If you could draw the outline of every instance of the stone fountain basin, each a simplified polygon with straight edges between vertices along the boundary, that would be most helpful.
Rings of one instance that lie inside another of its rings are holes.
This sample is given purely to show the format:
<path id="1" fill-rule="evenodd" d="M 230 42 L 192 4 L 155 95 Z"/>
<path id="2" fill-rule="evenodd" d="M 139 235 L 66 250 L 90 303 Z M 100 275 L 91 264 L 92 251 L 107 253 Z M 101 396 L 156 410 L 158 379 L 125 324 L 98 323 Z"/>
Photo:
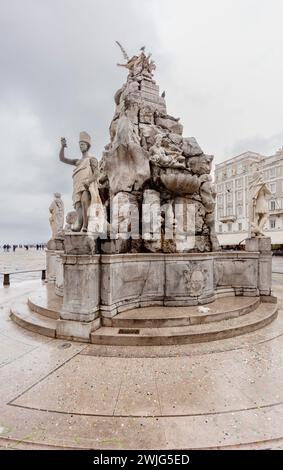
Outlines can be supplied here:
<path id="1" fill-rule="evenodd" d="M 196 175 L 192 175 L 186 174 L 180 172 L 176 173 L 167 173 L 160 176 L 161 181 L 167 190 L 175 194 L 184 195 L 188 194 L 192 194 L 199 191 L 200 185 L 199 179 Z"/>

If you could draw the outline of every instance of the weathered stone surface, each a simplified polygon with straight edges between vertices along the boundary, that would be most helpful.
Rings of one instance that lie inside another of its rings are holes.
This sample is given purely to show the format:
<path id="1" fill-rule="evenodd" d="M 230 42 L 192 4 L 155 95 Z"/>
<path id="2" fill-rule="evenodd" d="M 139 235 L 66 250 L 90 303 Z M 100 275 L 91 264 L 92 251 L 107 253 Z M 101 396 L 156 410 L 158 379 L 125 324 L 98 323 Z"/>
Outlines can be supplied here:
<path id="1" fill-rule="evenodd" d="M 57 253 L 56 259 L 55 278 L 55 293 L 60 296 L 63 296 L 64 280 L 64 271 L 62 259 L 61 255 L 65 253 L 62 251 Z"/>
<path id="2" fill-rule="evenodd" d="M 213 300 L 214 295 L 213 278 L 213 257 L 204 256 L 203 258 L 200 256 L 193 257 L 192 255 L 170 255 L 166 256 L 166 282 L 165 301 L 166 305 L 179 305 L 186 300 L 188 305 L 193 305 L 209 299 Z"/>
<path id="3" fill-rule="evenodd" d="M 179 173 L 174 173 L 169 170 L 165 173 L 161 174 L 160 178 L 163 184 L 167 190 L 176 195 L 185 194 L 192 194 L 198 191 L 200 186 L 200 183 L 196 175 L 192 175 Z"/>
<path id="4" fill-rule="evenodd" d="M 162 247 L 161 236 L 161 227 L 162 223 L 160 201 L 160 193 L 157 191 L 149 189 L 150 190 L 145 190 L 143 195 L 142 220 L 143 225 L 142 230 L 143 246 L 147 251 L 156 252 L 161 251 Z"/>
<path id="5" fill-rule="evenodd" d="M 188 157 L 199 156 L 203 154 L 203 152 L 199 145 L 194 137 L 190 137 L 186 138 L 183 138 L 182 147 L 183 153 Z"/>
<path id="6" fill-rule="evenodd" d="M 62 260 L 64 267 L 64 282 L 63 305 L 60 317 L 67 320 L 77 320 L 83 322 L 88 322 L 94 320 L 99 314 L 100 292 L 100 274 L 99 255 L 63 255 Z"/>
<path id="7" fill-rule="evenodd" d="M 90 334 L 101 326 L 101 318 L 97 318 L 94 320 L 86 322 L 69 320 L 65 320 L 61 319 L 56 322 L 56 337 L 59 338 L 85 342 L 90 342 Z"/>
<path id="8" fill-rule="evenodd" d="M 259 252 L 258 273 L 258 286 L 260 295 L 271 295 L 272 277 L 272 262 L 271 243 L 271 239 L 268 237 L 253 237 L 246 240 L 245 247 L 247 252 Z"/>
<path id="9" fill-rule="evenodd" d="M 47 282 L 55 282 L 56 278 L 57 260 L 57 255 L 58 251 L 49 249 L 47 249 L 46 252 L 46 274 Z"/>
<path id="10" fill-rule="evenodd" d="M 93 254 L 97 252 L 97 241 L 91 236 L 87 234 L 81 233 L 66 233 L 64 237 L 64 250 L 66 254 L 78 255 L 89 254 Z"/>
<path id="11" fill-rule="evenodd" d="M 183 131 L 183 127 L 182 124 L 177 121 L 173 119 L 164 118 L 160 117 L 157 117 L 156 121 L 156 125 L 157 125 L 169 131 L 170 132 L 177 134 L 182 135 Z"/>
<path id="12" fill-rule="evenodd" d="M 204 154 L 198 157 L 192 157 L 189 159 L 187 163 L 189 168 L 194 174 L 199 175 L 210 174 L 213 158 L 213 156 L 209 155 L 204 155 Z"/>
<path id="13" fill-rule="evenodd" d="M 123 308 L 133 308 L 133 306 L 139 306 L 144 302 L 151 304 L 161 300 L 164 294 L 164 262 L 163 255 L 144 253 L 145 254 L 131 254 L 108 256 L 102 254 L 101 261 L 101 311 L 103 316 L 111 317 Z"/>
<path id="14" fill-rule="evenodd" d="M 49 240 L 47 244 L 48 251 L 49 250 L 58 250 L 60 251 L 64 249 L 64 238 L 62 235 L 62 237 Z"/>
<path id="15" fill-rule="evenodd" d="M 254 237 L 246 239 L 245 243 L 245 247 L 246 251 L 251 252 L 258 252 L 256 251 L 263 252 L 267 252 L 271 253 L 271 238 L 269 237 L 261 237 L 263 238 L 257 237 Z"/>
<path id="16" fill-rule="evenodd" d="M 216 259 L 214 264 L 215 274 L 215 283 L 217 287 L 222 286 L 227 286 L 253 289 L 255 293 L 258 293 L 258 256 L 250 256 L 244 252 L 242 256 L 235 257 L 232 252 L 230 255 L 226 254 L 222 257 Z"/>

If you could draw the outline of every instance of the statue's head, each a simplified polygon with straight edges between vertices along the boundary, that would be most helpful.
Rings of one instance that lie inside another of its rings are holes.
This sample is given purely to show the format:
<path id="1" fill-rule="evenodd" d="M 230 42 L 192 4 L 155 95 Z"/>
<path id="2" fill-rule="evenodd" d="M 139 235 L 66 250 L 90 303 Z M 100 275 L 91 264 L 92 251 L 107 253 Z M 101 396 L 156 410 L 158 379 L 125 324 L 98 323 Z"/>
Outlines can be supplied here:
<path id="1" fill-rule="evenodd" d="M 54 192 L 54 196 L 56 199 L 60 199 L 61 197 L 61 193 L 56 192 L 55 194 Z"/>
<path id="2" fill-rule="evenodd" d="M 87 132 L 83 131 L 80 134 L 79 143 L 80 149 L 82 153 L 84 153 L 88 151 L 91 146 L 91 138 L 89 134 Z"/>
<path id="3" fill-rule="evenodd" d="M 69 224 L 75 224 L 77 218 L 77 214 L 76 211 L 71 211 L 67 213 L 66 218 L 66 223 Z"/>

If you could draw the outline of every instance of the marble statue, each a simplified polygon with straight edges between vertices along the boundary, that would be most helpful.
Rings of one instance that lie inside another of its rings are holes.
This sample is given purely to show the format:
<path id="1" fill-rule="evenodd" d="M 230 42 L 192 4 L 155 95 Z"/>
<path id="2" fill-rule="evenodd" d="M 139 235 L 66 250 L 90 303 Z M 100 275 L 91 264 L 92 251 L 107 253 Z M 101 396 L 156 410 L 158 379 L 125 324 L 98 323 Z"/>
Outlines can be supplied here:
<path id="1" fill-rule="evenodd" d="M 71 211 L 66 214 L 65 222 L 64 231 L 71 231 L 72 226 L 76 223 L 77 218 L 77 214 L 76 211 Z"/>
<path id="2" fill-rule="evenodd" d="M 71 226 L 71 230 L 77 232 L 87 232 L 88 228 L 89 210 L 92 203 L 102 205 L 98 189 L 98 183 L 99 175 L 98 162 L 96 158 L 88 154 L 91 144 L 91 138 L 87 132 L 81 132 L 80 135 L 79 144 L 82 155 L 81 159 L 70 159 L 65 156 L 65 149 L 67 145 L 65 138 L 61 138 L 61 147 L 59 155 L 59 159 L 64 163 L 75 166 L 73 173 L 73 203 L 77 216 L 76 222 Z M 91 201 L 93 197 L 95 200 Z"/>
<path id="3" fill-rule="evenodd" d="M 183 137 L 183 127 L 179 119 L 167 113 L 165 98 L 165 93 L 159 94 L 159 88 L 153 78 L 155 64 L 150 54 L 146 54 L 143 46 L 137 55 L 129 57 L 124 48 L 118 43 L 126 63 L 119 64 L 128 71 L 127 80 L 114 95 L 115 111 L 109 130 L 110 140 L 105 147 L 100 165 L 103 170 L 103 174 L 100 179 L 100 195 L 104 190 L 103 202 L 108 209 L 113 201 L 128 201 L 142 213 L 142 205 L 146 200 L 159 201 L 160 207 L 167 205 L 170 209 L 166 209 L 159 218 L 161 237 L 160 243 L 154 235 L 153 240 L 142 240 L 142 228 L 140 232 L 140 240 L 130 241 L 123 245 L 125 252 L 148 251 L 176 252 L 181 251 L 213 251 L 220 250 L 214 226 L 215 193 L 210 176 L 213 156 L 204 154 L 194 137 Z M 175 242 L 176 231 L 172 225 L 177 216 L 176 205 L 177 201 L 187 207 L 188 203 L 195 205 L 195 246 Z M 171 224 L 172 241 L 163 235 L 167 230 Z M 148 203 L 148 208 L 155 204 Z"/>
<path id="4" fill-rule="evenodd" d="M 61 194 L 59 193 L 55 193 L 54 195 L 54 199 L 49 208 L 50 215 L 49 220 L 51 228 L 52 234 L 52 239 L 54 239 L 58 237 L 62 233 L 64 222 L 64 204 L 61 198 Z"/>
<path id="5" fill-rule="evenodd" d="M 262 171 L 261 173 L 258 165 L 256 164 L 252 170 L 253 172 L 251 176 L 249 187 L 249 208 L 250 230 L 250 237 L 264 237 L 265 235 L 263 230 L 265 225 L 268 220 L 269 214 L 268 202 L 272 194 L 266 183 L 263 179 Z"/>

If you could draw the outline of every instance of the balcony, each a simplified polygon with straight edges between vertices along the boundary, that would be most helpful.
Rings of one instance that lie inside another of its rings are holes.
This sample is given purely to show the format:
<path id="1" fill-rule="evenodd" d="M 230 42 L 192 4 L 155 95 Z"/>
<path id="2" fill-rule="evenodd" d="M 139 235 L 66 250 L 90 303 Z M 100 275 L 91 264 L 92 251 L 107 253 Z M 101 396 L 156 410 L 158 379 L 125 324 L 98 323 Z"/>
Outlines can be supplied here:
<path id="1" fill-rule="evenodd" d="M 235 222 L 237 218 L 237 216 L 235 215 L 226 215 L 219 218 L 219 220 L 220 222 L 225 223 Z"/>
<path id="2" fill-rule="evenodd" d="M 283 214 L 283 208 L 278 208 L 271 210 L 270 208 L 269 212 L 269 215 L 276 215 Z"/>

